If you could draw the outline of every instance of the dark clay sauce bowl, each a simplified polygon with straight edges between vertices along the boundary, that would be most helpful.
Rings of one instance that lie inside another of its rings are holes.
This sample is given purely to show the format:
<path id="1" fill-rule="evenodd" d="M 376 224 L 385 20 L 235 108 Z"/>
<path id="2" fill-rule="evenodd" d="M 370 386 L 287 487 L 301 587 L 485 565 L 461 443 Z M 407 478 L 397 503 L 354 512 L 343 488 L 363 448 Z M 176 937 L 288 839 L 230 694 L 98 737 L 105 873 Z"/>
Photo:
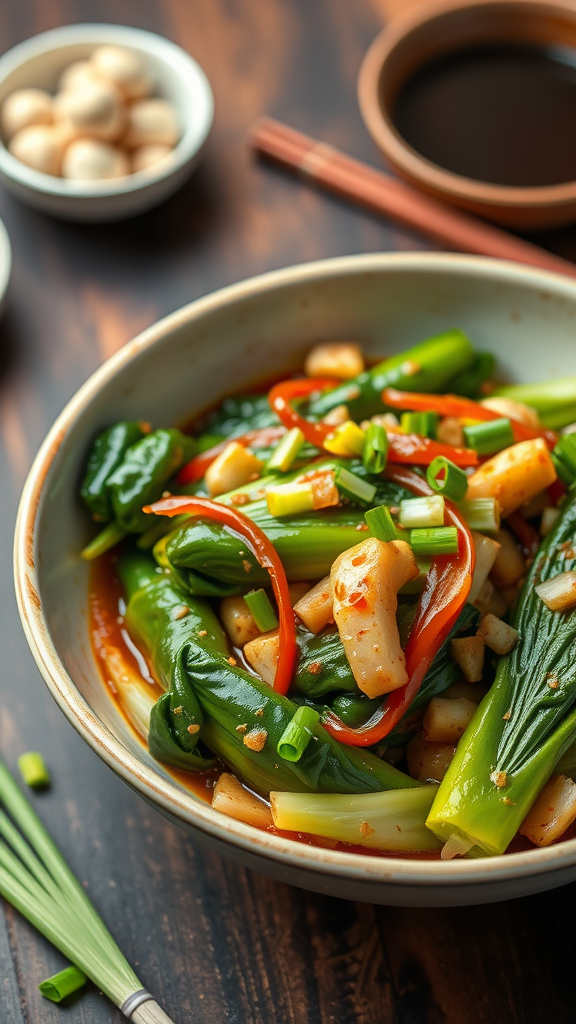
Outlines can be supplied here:
<path id="1" fill-rule="evenodd" d="M 532 0 L 440 0 L 392 22 L 376 40 L 364 60 L 359 79 L 359 98 L 363 117 L 375 141 L 398 173 L 426 191 L 490 219 L 526 230 L 562 224 L 576 219 L 576 5 L 571 2 Z"/>

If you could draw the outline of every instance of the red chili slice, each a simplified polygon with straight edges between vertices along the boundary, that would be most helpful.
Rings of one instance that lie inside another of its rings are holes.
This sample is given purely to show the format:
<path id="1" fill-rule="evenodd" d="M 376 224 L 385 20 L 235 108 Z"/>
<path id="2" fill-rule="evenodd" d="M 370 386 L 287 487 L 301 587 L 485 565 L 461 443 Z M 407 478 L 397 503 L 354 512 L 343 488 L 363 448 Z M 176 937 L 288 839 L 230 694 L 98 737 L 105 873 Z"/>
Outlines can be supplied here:
<path id="1" fill-rule="evenodd" d="M 278 607 L 279 631 L 279 658 L 274 679 L 274 689 L 284 695 L 288 693 L 295 668 L 298 650 L 296 642 L 296 629 L 286 576 L 281 560 L 271 542 L 257 525 L 241 512 L 205 498 L 182 496 L 171 496 L 144 507 L 144 512 L 171 517 L 182 514 L 201 516 L 223 524 L 242 536 L 248 543 L 260 565 L 268 570 Z"/>
<path id="2" fill-rule="evenodd" d="M 502 418 L 501 414 L 487 408 L 472 400 L 455 395 L 440 395 L 408 392 L 390 388 L 385 388 L 382 394 L 383 403 L 387 406 L 401 410 L 437 412 L 442 416 L 488 421 Z M 510 421 L 516 442 L 543 437 L 551 450 L 556 444 L 559 438 L 555 432 L 546 428 L 532 428 L 514 419 Z"/>

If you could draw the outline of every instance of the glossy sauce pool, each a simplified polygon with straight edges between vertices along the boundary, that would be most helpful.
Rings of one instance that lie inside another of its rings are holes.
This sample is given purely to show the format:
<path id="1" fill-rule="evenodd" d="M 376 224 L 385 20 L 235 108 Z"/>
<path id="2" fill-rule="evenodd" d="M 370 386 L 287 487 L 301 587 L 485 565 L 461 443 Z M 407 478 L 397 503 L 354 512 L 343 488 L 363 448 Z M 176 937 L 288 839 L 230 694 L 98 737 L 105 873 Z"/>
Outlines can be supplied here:
<path id="1" fill-rule="evenodd" d="M 398 132 L 411 147 L 428 160 L 453 173 L 491 184 L 514 187 L 550 186 L 576 180 L 576 50 L 562 46 L 543 48 L 503 44 L 490 44 L 449 53 L 424 64 L 401 86 L 392 109 L 392 120 Z"/>

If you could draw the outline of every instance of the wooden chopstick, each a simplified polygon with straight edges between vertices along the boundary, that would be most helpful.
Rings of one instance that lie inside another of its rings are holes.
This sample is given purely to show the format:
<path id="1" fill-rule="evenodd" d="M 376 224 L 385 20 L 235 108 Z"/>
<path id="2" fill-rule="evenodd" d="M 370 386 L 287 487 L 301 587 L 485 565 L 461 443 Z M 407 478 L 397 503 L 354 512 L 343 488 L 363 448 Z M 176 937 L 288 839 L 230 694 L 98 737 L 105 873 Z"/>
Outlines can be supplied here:
<path id="1" fill-rule="evenodd" d="M 411 186 L 382 173 L 336 149 L 271 118 L 264 117 L 256 121 L 249 134 L 249 142 L 256 152 L 304 176 L 331 192 L 354 201 L 404 226 L 411 227 L 454 250 L 515 261 L 576 278 L 576 266 L 534 245 L 426 195 Z"/>

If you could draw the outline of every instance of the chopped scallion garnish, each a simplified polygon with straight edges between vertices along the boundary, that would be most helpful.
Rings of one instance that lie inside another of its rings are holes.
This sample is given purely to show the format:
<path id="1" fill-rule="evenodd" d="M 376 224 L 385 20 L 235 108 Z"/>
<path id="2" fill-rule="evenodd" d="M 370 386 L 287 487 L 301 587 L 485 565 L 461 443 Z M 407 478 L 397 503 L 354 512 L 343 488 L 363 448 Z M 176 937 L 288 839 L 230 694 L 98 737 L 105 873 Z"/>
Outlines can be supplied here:
<path id="1" fill-rule="evenodd" d="M 468 478 L 462 469 L 443 456 L 438 456 L 432 461 L 427 470 L 427 482 L 434 491 L 453 501 L 459 501 L 463 499 L 468 489 Z"/>
<path id="2" fill-rule="evenodd" d="M 381 505 L 366 512 L 365 519 L 374 537 L 382 541 L 392 541 L 398 539 L 398 530 L 392 518 L 389 507 L 385 505 Z"/>
<path id="3" fill-rule="evenodd" d="M 576 435 L 572 434 L 566 434 L 560 438 L 553 451 L 552 457 L 558 473 L 563 482 L 570 486 L 576 479 Z"/>
<path id="4" fill-rule="evenodd" d="M 439 417 L 437 413 L 430 411 L 424 412 L 402 412 L 400 424 L 403 432 L 408 433 L 413 433 L 424 437 L 435 438 Z"/>
<path id="5" fill-rule="evenodd" d="M 343 467 L 339 467 L 336 471 L 335 476 L 335 481 L 339 492 L 345 497 L 362 505 L 369 506 L 372 502 L 376 493 L 376 486 L 369 483 Z"/>
<path id="6" fill-rule="evenodd" d="M 84 986 L 88 980 L 86 975 L 80 969 L 73 965 L 69 966 L 55 975 L 47 979 L 39 984 L 39 990 L 43 996 L 53 1002 L 58 1003 L 70 995 Z"/>
<path id="7" fill-rule="evenodd" d="M 399 519 L 400 525 L 406 528 L 418 528 L 443 526 L 444 520 L 445 503 L 443 495 L 437 494 L 432 496 L 409 499 L 403 499 L 400 503 Z"/>
<path id="8" fill-rule="evenodd" d="M 364 447 L 362 454 L 362 459 L 364 467 L 368 472 L 375 474 L 381 474 L 386 466 L 388 447 L 388 439 L 385 429 L 379 424 L 371 423 L 366 431 Z"/>
<path id="9" fill-rule="evenodd" d="M 267 594 L 263 588 L 245 594 L 244 599 L 255 622 L 259 630 L 264 633 L 270 632 L 278 627 L 278 620 Z"/>
<path id="10" fill-rule="evenodd" d="M 500 506 L 498 500 L 492 497 L 486 498 L 479 498 L 461 502 L 458 507 L 468 525 L 471 529 L 487 534 L 496 533 L 500 528 Z"/>
<path id="11" fill-rule="evenodd" d="M 18 757 L 18 766 L 24 782 L 32 788 L 42 788 L 48 786 L 50 782 L 50 776 L 42 755 L 37 752 L 26 752 Z"/>
<path id="12" fill-rule="evenodd" d="M 297 762 L 301 757 L 313 737 L 313 730 L 319 719 L 319 713 L 308 706 L 302 705 L 297 710 L 278 742 L 277 751 L 280 757 L 286 761 Z"/>
<path id="13" fill-rule="evenodd" d="M 458 550 L 458 532 L 455 526 L 424 529 L 412 529 L 410 535 L 410 544 L 415 556 L 426 555 L 456 554 Z"/>
<path id="14" fill-rule="evenodd" d="M 278 470 L 282 472 L 287 472 L 291 467 L 298 455 L 305 441 L 304 434 L 298 427 L 294 427 L 287 432 L 281 439 L 277 446 L 274 450 L 266 466 L 267 470 Z"/>
<path id="15" fill-rule="evenodd" d="M 480 455 L 492 455 L 514 444 L 514 436 L 510 420 L 506 417 L 466 426 L 462 429 L 467 446 L 473 449 Z"/>

